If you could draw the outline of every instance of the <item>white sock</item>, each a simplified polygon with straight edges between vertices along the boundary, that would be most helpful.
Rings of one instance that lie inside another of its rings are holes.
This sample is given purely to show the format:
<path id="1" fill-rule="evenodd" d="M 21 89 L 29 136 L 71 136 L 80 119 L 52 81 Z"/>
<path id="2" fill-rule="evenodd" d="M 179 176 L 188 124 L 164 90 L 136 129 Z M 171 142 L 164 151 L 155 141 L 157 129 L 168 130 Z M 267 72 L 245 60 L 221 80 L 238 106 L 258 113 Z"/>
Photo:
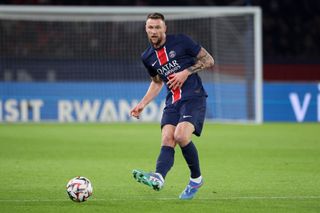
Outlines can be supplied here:
<path id="1" fill-rule="evenodd" d="M 157 174 L 160 178 L 160 179 L 164 184 L 164 181 L 163 176 L 159 173 L 154 173 Z"/>
<path id="2" fill-rule="evenodd" d="M 202 176 L 197 177 L 199 178 L 190 178 L 191 181 L 196 183 L 200 183 L 202 180 Z"/>

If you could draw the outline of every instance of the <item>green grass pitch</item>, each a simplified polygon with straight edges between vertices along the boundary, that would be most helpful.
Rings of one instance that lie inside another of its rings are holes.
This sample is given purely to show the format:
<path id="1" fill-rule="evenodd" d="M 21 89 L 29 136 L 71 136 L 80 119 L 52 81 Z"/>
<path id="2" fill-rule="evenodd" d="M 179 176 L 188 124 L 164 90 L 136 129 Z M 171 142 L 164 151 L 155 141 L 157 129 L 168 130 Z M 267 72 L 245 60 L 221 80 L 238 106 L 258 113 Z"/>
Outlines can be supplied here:
<path id="1" fill-rule="evenodd" d="M 165 188 L 158 193 L 134 181 L 130 172 L 135 168 L 153 171 L 160 146 L 160 130 L 158 124 L 23 124 L 12 124 L 0 125 L 0 212 L 24 212 L 122 212 L 175 212 L 179 213 L 202 212 L 235 212 L 239 213 L 262 212 L 320 212 L 320 125 L 315 124 L 274 124 L 252 125 L 218 124 L 206 124 L 202 136 L 193 138 L 199 152 L 203 176 L 205 183 L 193 201 L 179 201 L 178 196 L 188 182 L 189 171 L 177 146 L 174 166 L 167 176 Z M 68 180 L 78 175 L 85 176 L 91 180 L 94 188 L 93 196 L 85 203 L 74 203 L 67 197 L 65 186 Z"/>

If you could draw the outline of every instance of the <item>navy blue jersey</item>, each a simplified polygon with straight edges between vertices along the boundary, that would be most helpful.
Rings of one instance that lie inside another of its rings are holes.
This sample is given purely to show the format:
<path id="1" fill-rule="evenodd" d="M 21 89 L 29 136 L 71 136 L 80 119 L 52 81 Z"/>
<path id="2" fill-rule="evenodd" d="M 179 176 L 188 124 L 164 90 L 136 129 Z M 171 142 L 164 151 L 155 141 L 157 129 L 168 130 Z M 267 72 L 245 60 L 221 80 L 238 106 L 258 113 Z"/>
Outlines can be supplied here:
<path id="1" fill-rule="evenodd" d="M 166 105 L 168 105 L 176 102 L 176 101 L 190 98 L 195 97 L 208 96 L 204 89 L 200 78 L 197 73 L 188 76 L 187 80 L 184 83 L 181 88 L 178 88 L 174 90 L 170 89 L 166 83 L 170 78 L 170 76 L 183 70 L 195 64 L 196 57 L 201 50 L 201 46 L 193 41 L 192 39 L 182 33 L 177 35 L 167 35 L 165 44 L 156 50 L 153 46 L 149 46 L 143 53 L 141 57 L 144 65 L 148 71 L 149 75 L 152 77 L 159 75 L 164 82 L 167 87 Z"/>

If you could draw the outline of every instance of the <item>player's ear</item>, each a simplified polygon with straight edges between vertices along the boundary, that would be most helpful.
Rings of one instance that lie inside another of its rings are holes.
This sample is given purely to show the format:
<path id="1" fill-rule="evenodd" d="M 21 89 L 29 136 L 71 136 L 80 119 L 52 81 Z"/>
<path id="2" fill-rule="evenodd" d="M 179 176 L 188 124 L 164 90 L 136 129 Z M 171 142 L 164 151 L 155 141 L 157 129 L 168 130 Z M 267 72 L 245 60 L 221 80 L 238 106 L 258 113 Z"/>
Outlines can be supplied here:
<path id="1" fill-rule="evenodd" d="M 145 30 L 147 33 L 147 24 L 145 24 Z"/>
<path id="2" fill-rule="evenodd" d="M 147 33 L 148 25 L 148 20 L 146 20 L 145 25 L 145 30 Z"/>

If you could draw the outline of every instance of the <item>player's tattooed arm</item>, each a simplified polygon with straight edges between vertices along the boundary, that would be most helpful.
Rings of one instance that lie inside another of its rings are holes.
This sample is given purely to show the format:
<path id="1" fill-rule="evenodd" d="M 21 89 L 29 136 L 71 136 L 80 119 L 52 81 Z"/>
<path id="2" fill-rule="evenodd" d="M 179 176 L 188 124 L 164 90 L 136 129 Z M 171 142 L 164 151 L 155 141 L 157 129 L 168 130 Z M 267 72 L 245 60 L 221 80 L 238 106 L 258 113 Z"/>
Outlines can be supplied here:
<path id="1" fill-rule="evenodd" d="M 196 73 L 205 69 L 212 67 L 214 64 L 214 60 L 212 56 L 203 48 L 202 47 L 199 53 L 198 52 L 196 63 L 192 66 L 186 69 L 192 74 L 192 73 Z"/>

